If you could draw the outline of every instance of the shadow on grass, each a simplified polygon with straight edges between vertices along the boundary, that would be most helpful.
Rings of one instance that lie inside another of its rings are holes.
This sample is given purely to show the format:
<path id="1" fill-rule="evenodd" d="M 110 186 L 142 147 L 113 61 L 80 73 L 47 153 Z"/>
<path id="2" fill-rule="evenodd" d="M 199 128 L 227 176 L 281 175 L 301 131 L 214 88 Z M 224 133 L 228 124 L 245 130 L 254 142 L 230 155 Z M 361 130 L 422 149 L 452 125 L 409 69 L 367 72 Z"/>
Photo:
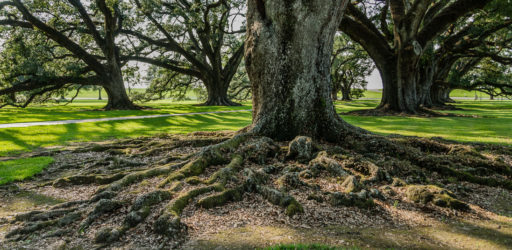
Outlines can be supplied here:
<path id="1" fill-rule="evenodd" d="M 17 146 L 17 148 L 25 149 L 29 149 L 35 147 L 32 145 L 27 143 L 25 140 L 21 139 L 19 135 L 17 137 L 15 132 L 14 134 L 8 132 L 0 131 L 0 138 L 2 139 L 1 142 L 11 142 L 9 143 Z"/>
<path id="2" fill-rule="evenodd" d="M 0 109 L 0 120 L 2 124 L 11 123 L 45 121 L 70 120 L 81 119 L 118 117 L 167 114 L 188 113 L 233 110 L 242 110 L 251 109 L 250 105 L 231 107 L 205 106 L 196 106 L 191 104 L 161 103 L 151 103 L 146 105 L 152 109 L 140 110 L 121 110 L 105 111 L 97 110 L 104 107 L 107 102 L 96 102 L 75 103 L 68 106 L 58 106 L 52 105 L 29 107 L 24 109 L 16 108 L 6 108 Z"/>
<path id="3" fill-rule="evenodd" d="M 251 112 L 241 112 L 239 113 L 226 113 L 172 117 L 165 117 L 146 119 L 72 124 L 45 126 L 39 126 L 20 128 L 10 128 L 0 130 L 0 155 L 4 155 L 27 151 L 42 147 L 57 145 L 65 145 L 70 142 L 85 141 L 98 141 L 112 139 L 155 135 L 159 133 L 176 133 L 180 134 L 198 131 L 238 130 L 250 124 L 251 120 Z"/>

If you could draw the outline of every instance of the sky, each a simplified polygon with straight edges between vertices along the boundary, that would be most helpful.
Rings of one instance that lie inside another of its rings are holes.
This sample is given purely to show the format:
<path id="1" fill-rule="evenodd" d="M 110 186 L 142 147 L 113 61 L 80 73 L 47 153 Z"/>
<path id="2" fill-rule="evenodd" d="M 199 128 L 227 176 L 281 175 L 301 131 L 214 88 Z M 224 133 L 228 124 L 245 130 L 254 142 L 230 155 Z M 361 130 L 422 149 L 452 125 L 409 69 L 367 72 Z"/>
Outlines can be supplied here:
<path id="1" fill-rule="evenodd" d="M 378 70 L 374 70 L 370 76 L 367 79 L 368 82 L 367 89 L 382 89 L 383 87 L 381 78 L 379 73 Z"/>

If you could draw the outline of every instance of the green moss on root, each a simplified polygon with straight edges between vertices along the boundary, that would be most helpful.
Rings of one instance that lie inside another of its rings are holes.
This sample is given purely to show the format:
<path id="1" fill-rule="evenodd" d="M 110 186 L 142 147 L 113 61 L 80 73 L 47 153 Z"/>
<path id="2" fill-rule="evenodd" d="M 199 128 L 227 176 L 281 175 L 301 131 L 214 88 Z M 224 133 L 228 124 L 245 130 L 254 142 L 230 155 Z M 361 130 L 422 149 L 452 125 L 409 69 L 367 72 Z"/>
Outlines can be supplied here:
<path id="1" fill-rule="evenodd" d="M 214 194 L 203 198 L 198 201 L 197 204 L 199 206 L 207 209 L 216 207 L 221 206 L 229 202 L 236 201 L 238 201 L 242 199 L 244 191 L 244 187 L 242 186 L 238 186 L 240 187 L 225 190 L 220 193 Z"/>
<path id="2" fill-rule="evenodd" d="M 426 204 L 430 202 L 438 206 L 451 208 L 459 210 L 468 210 L 469 206 L 463 202 L 455 198 L 455 195 L 449 191 L 439 187 L 432 185 L 411 185 L 407 187 L 406 194 L 408 199 L 414 202 L 419 203 Z"/>

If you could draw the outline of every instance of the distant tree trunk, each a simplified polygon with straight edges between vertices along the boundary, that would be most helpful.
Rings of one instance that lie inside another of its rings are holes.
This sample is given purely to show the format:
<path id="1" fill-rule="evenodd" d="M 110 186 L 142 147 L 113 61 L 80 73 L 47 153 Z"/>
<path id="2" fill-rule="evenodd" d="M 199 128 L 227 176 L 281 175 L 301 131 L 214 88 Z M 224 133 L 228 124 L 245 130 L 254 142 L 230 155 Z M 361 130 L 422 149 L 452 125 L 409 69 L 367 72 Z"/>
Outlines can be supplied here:
<path id="1" fill-rule="evenodd" d="M 98 91 L 98 100 L 102 100 L 102 88 L 99 88 Z"/>
<path id="2" fill-rule="evenodd" d="M 351 88 L 348 88 L 342 87 L 342 100 L 345 101 L 352 101 L 351 92 Z"/>
<path id="3" fill-rule="evenodd" d="M 338 99 L 338 92 L 334 87 L 333 90 L 331 93 L 331 97 L 333 101 L 337 101 Z"/>
<path id="4" fill-rule="evenodd" d="M 494 100 L 495 99 L 494 95 L 490 94 L 489 93 L 490 99 L 490 100 Z"/>
<path id="5" fill-rule="evenodd" d="M 253 124 L 248 128 L 254 133 L 264 135 L 277 140 L 289 140 L 298 135 L 304 135 L 331 141 L 339 141 L 349 133 L 353 133 L 356 129 L 342 120 L 335 111 L 331 97 L 331 88 L 330 61 L 333 45 L 333 39 L 348 0 L 291 0 L 275 1 L 249 0 L 248 5 L 246 49 L 245 53 L 247 72 L 252 84 L 253 102 Z"/>
<path id="6" fill-rule="evenodd" d="M 108 78 L 107 78 L 102 86 L 105 90 L 107 94 L 108 98 L 108 102 L 104 109 L 109 110 L 131 110 L 141 108 L 136 105 L 130 100 L 125 88 L 123 79 L 121 73 L 120 75 L 120 69 L 118 74 L 115 73 L 115 71 L 110 73 Z"/>
<path id="7" fill-rule="evenodd" d="M 400 110 L 399 97 L 399 91 L 397 86 L 396 77 L 396 64 L 392 58 L 382 62 L 376 61 L 377 68 L 379 71 L 383 84 L 383 88 L 381 102 L 377 108 L 377 109 L 382 110 Z"/>
<path id="8" fill-rule="evenodd" d="M 451 98 L 450 95 L 450 94 L 452 90 L 449 86 L 446 86 L 444 90 L 444 99 L 446 103 L 456 103 L 456 101 Z"/>
<path id="9" fill-rule="evenodd" d="M 340 29 L 363 46 L 375 62 L 381 75 L 384 87 L 382 100 L 377 110 L 385 112 L 416 114 L 422 112 L 418 92 L 419 81 L 417 77 L 421 70 L 419 66 L 420 59 L 429 48 L 433 40 L 437 37 L 460 18 L 475 10 L 482 8 L 492 0 L 473 0 L 439 1 L 435 5 L 433 1 L 410 1 L 391 0 L 378 2 L 387 2 L 381 14 L 373 13 L 369 16 L 356 5 L 367 1 L 356 1 L 348 7 L 348 17 L 341 22 Z M 391 33 L 387 22 L 390 18 L 393 30 Z M 380 17 L 380 22 L 372 22 Z"/>
<path id="10" fill-rule="evenodd" d="M 227 80 L 223 80 L 219 78 L 220 79 L 207 79 L 203 80 L 207 91 L 208 97 L 205 103 L 200 105 L 207 106 L 240 106 L 241 104 L 231 101 L 228 97 L 228 91 L 231 79 Z"/>
<path id="11" fill-rule="evenodd" d="M 432 103 L 433 106 L 437 106 L 437 107 L 446 105 L 445 100 L 445 92 L 444 87 L 438 84 L 434 84 L 431 88 L 430 93 L 430 99 Z"/>
<path id="12" fill-rule="evenodd" d="M 332 86 L 331 93 L 331 97 L 333 101 L 337 101 L 338 99 L 338 93 L 341 89 L 342 88 L 341 83 L 341 76 L 338 72 L 334 72 L 331 76 L 331 88 Z"/>
<path id="13" fill-rule="evenodd" d="M 419 104 L 427 108 L 432 108 L 434 105 L 431 98 L 431 90 L 434 84 L 434 80 L 436 69 L 436 63 L 433 59 L 432 61 L 428 61 L 421 63 L 419 74 L 417 77 L 418 86 L 417 84 L 418 100 Z"/>
<path id="14" fill-rule="evenodd" d="M 437 82 L 432 85 L 430 92 L 430 98 L 434 107 L 442 107 L 447 106 L 447 103 L 455 103 L 455 101 L 450 98 L 450 94 L 451 90 L 448 83 L 438 82 Z"/>

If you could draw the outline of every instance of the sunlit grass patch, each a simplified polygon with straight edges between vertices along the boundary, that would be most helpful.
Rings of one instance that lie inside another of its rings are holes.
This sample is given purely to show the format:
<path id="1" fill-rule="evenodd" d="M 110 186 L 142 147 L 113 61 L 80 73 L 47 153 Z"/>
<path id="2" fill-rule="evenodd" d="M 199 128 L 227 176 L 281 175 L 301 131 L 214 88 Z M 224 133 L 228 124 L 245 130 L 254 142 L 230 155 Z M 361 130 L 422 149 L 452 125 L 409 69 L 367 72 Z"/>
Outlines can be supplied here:
<path id="1" fill-rule="evenodd" d="M 28 158 L 12 160 L 0 162 L 0 185 L 1 185 L 15 181 L 20 181 L 31 177 L 36 174 L 40 172 L 46 167 L 53 162 L 53 157 L 35 157 L 33 158 Z"/>

